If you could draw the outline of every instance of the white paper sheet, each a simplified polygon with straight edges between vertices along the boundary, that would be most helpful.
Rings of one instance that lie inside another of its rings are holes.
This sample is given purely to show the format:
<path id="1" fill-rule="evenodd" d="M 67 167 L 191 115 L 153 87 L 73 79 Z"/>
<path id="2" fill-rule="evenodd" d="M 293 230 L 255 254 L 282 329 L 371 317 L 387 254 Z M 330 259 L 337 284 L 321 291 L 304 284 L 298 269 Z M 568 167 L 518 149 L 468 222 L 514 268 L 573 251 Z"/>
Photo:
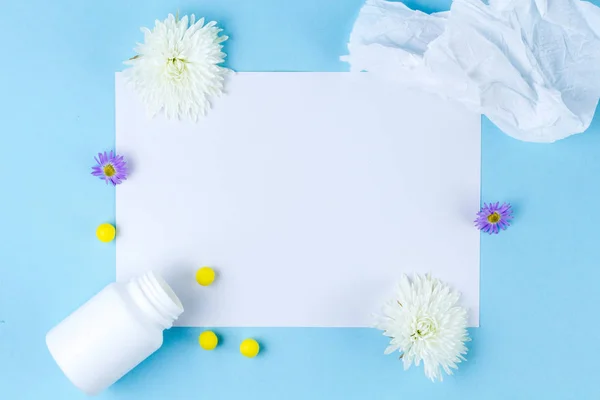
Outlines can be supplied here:
<path id="1" fill-rule="evenodd" d="M 479 234 L 472 224 L 480 199 L 480 117 L 434 95 L 402 88 L 364 73 L 240 73 L 232 77 L 227 87 L 228 94 L 215 102 L 214 109 L 199 123 L 168 121 L 163 117 L 148 118 L 140 101 L 116 74 L 116 113 L 117 151 L 126 156 L 131 165 L 130 178 L 117 188 L 117 278 L 122 281 L 152 268 L 162 274 L 182 299 L 185 310 L 177 324 L 184 326 L 280 326 L 369 327 L 384 301 L 393 296 L 396 281 L 402 273 L 433 273 L 463 293 L 463 304 L 470 309 L 470 326 L 479 325 Z M 195 270 L 204 264 L 214 267 L 219 275 L 212 286 L 202 287 L 194 281 Z"/>

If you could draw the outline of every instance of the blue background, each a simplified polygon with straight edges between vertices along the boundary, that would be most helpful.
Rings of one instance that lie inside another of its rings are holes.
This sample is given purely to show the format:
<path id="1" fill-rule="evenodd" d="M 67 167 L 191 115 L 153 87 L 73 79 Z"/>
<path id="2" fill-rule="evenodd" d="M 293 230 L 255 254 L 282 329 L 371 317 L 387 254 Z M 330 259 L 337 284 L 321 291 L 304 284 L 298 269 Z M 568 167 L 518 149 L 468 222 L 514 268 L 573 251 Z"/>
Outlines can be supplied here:
<path id="1" fill-rule="evenodd" d="M 348 68 L 338 60 L 363 0 L 320 0 L 286 1 L 264 0 L 127 0 L 84 1 L 80 0 L 1 0 L 0 127 L 0 400 L 68 400 L 85 398 L 63 376 L 45 349 L 45 332 L 115 277 L 115 246 L 100 243 L 93 234 L 98 223 L 115 221 L 115 191 L 89 175 L 95 153 L 114 147 L 114 74 L 131 55 L 135 42 L 143 39 L 138 27 L 152 25 L 155 18 L 163 19 L 170 12 L 191 13 L 217 20 L 231 38 L 227 43 L 228 66 L 240 71 L 342 71 Z M 498 236 L 481 238 L 481 329 L 472 329 L 469 356 L 454 376 L 433 385 L 417 367 L 405 372 L 396 356 L 383 356 L 387 340 L 372 329 L 217 329 L 224 341 L 217 351 L 204 352 L 197 346 L 198 329 L 174 329 L 166 333 L 164 348 L 98 398 L 103 399 L 404 399 L 599 399 L 600 390 L 596 381 L 600 323 L 598 207 L 600 194 L 600 122 L 598 118 L 587 132 L 550 145 L 528 144 L 510 138 L 483 119 L 482 200 L 512 202 L 517 213 L 514 227 Z M 239 356 L 237 346 L 244 337 L 258 337 L 266 349 L 253 361 Z M 449 1 L 414 0 L 408 4 L 426 11 L 448 9 Z"/>

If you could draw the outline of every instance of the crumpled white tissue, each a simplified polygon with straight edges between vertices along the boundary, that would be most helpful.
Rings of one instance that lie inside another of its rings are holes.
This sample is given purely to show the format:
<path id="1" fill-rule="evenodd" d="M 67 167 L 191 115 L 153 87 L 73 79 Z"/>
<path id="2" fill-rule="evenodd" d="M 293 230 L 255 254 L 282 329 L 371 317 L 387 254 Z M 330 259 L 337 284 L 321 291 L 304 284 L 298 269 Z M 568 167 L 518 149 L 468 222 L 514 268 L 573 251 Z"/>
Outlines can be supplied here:
<path id="1" fill-rule="evenodd" d="M 449 12 L 430 15 L 410 9 L 402 3 L 382 0 L 367 0 L 354 26 L 348 45 L 349 55 L 341 58 L 350 63 L 352 71 L 366 71 L 422 88 L 463 103 L 469 108 L 485 115 L 507 134 L 521 140 L 535 142 L 552 142 L 586 130 L 592 120 L 600 95 L 600 9 L 589 2 L 574 0 L 488 0 L 487 4 L 479 0 L 455 0 Z"/>

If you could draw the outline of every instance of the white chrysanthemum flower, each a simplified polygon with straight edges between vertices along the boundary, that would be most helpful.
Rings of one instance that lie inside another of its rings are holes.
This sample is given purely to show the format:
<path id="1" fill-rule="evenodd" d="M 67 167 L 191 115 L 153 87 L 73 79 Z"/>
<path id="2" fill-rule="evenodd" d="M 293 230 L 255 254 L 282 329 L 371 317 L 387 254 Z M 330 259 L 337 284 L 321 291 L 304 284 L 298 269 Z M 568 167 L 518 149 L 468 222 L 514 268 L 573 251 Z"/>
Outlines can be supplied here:
<path id="1" fill-rule="evenodd" d="M 124 63 L 132 66 L 126 72 L 127 79 L 135 88 L 146 105 L 149 113 L 154 116 L 163 108 L 167 118 L 178 118 L 185 116 L 196 121 L 200 115 L 205 115 L 210 106 L 210 98 L 222 94 L 224 77 L 229 70 L 220 66 L 226 55 L 222 51 L 222 44 L 228 37 L 218 35 L 221 31 L 214 21 L 204 24 L 203 18 L 196 22 L 193 14 L 189 20 L 187 16 L 180 19 L 171 14 L 163 22 L 156 20 L 154 29 L 141 28 L 145 36 L 144 41 L 135 48 L 137 55 Z"/>
<path id="2" fill-rule="evenodd" d="M 446 284 L 428 275 L 424 277 L 415 274 L 412 283 L 405 274 L 400 281 L 396 298 L 386 304 L 376 327 L 384 331 L 384 335 L 392 338 L 384 354 L 389 354 L 397 350 L 401 353 L 405 371 L 413 363 L 418 366 L 423 361 L 425 375 L 433 381 L 437 379 L 442 380 L 442 368 L 447 374 L 452 375 L 451 368 L 457 369 L 457 364 L 463 360 L 467 350 L 465 342 L 469 340 L 467 329 L 467 310 L 459 305 L 460 293 L 454 291 Z"/>

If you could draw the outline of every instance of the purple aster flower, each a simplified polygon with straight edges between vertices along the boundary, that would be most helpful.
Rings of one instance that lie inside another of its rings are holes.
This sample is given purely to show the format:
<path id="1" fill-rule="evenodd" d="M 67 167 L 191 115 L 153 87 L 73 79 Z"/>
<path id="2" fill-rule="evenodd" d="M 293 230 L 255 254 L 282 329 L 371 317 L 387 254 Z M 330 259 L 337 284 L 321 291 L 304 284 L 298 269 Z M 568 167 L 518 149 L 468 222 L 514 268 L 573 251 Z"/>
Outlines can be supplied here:
<path id="1" fill-rule="evenodd" d="M 102 153 L 98 153 L 98 157 L 95 157 L 96 165 L 92 167 L 92 175 L 100 178 L 106 181 L 107 185 L 110 182 L 115 186 L 127 178 L 127 166 L 123 156 L 120 156 L 112 151 L 107 156 L 107 152 Z"/>
<path id="2" fill-rule="evenodd" d="M 477 214 L 477 219 L 474 221 L 477 228 L 482 231 L 491 234 L 495 234 L 499 233 L 500 229 L 505 230 L 510 224 L 510 222 L 513 218 L 513 212 L 509 203 L 503 203 L 501 206 L 498 201 L 496 204 L 490 203 L 489 205 L 485 203 L 481 209 Z"/>

